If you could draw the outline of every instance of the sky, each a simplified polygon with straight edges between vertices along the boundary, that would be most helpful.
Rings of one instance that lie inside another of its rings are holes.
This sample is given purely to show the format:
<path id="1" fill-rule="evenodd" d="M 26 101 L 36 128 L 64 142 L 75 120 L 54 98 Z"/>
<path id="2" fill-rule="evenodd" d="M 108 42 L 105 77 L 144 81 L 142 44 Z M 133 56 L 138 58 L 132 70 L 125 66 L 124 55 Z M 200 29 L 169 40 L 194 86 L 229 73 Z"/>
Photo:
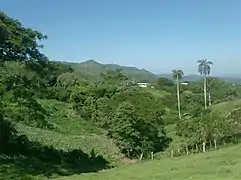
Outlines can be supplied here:
<path id="1" fill-rule="evenodd" d="M 48 40 L 41 42 L 45 45 L 44 52 L 51 60 L 81 62 L 91 59 L 93 59 L 101 63 L 113 63 L 128 66 L 134 66 L 139 68 L 143 68 L 155 73 L 168 73 L 175 69 L 182 69 L 185 74 L 197 74 L 197 60 L 207 58 L 213 62 L 212 71 L 212 75 L 224 75 L 241 74 L 241 0 L 40 0 L 1 0 L 0 11 L 5 12 L 9 16 L 19 20 L 25 27 L 29 27 L 40 31 L 48 36 Z"/>

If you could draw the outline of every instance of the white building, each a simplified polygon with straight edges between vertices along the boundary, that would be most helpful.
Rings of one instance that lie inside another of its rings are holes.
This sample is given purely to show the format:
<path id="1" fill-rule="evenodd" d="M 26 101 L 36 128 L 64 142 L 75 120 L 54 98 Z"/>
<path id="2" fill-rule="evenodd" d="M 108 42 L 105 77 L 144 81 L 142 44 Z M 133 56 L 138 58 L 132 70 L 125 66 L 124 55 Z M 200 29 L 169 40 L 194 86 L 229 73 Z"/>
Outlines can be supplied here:
<path id="1" fill-rule="evenodd" d="M 181 82 L 182 85 L 188 85 L 190 83 L 186 82 Z"/>
<path id="2" fill-rule="evenodd" d="M 146 87 L 150 84 L 148 83 L 138 83 L 136 84 L 140 87 Z"/>

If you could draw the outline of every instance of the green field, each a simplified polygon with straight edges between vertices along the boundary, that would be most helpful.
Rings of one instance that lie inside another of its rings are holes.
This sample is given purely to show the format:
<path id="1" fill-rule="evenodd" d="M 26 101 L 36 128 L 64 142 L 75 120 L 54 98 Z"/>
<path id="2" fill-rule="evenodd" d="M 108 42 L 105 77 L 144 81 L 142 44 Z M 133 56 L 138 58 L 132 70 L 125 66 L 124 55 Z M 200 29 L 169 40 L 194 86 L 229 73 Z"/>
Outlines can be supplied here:
<path id="1" fill-rule="evenodd" d="M 58 178 L 58 180 L 119 180 L 180 180 L 186 180 L 190 179 L 201 180 L 222 180 L 241 179 L 241 160 L 240 162 L 241 154 L 241 145 L 237 145 L 239 146 L 235 146 L 214 151 L 203 154 L 199 154 L 174 158 L 165 158 L 161 160 L 157 160 L 149 161 L 127 166 L 124 166 L 102 172 L 96 173 L 91 173 L 66 177 Z"/>
<path id="2" fill-rule="evenodd" d="M 236 107 L 241 105 L 241 99 L 237 99 L 235 100 L 229 101 L 216 104 L 212 106 L 212 110 L 215 112 L 216 112 L 226 115 Z"/>

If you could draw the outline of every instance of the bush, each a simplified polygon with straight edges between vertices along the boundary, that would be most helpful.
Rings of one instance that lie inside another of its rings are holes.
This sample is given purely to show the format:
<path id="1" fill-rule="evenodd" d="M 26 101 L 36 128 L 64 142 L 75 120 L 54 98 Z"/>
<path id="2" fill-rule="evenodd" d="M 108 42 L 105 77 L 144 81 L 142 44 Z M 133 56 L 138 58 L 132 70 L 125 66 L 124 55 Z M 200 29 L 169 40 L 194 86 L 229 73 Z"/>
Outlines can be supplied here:
<path id="1" fill-rule="evenodd" d="M 113 114 L 109 126 L 109 131 L 108 135 L 115 140 L 117 145 L 127 157 L 134 158 L 138 157 L 141 153 L 145 155 L 151 152 L 157 152 L 162 150 L 166 145 L 166 135 L 162 126 L 156 127 L 150 122 L 145 121 L 137 114 L 133 105 L 127 102 L 123 102 L 116 110 Z"/>

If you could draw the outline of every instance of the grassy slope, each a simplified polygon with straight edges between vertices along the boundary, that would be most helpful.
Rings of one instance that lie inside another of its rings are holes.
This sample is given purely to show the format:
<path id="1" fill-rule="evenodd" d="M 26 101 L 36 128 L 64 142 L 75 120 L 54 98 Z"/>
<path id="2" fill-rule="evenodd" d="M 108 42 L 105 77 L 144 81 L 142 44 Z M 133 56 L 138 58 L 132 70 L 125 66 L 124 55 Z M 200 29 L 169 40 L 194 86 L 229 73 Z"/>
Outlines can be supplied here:
<path id="1" fill-rule="evenodd" d="M 239 99 L 235 100 L 226 102 L 219 103 L 212 106 L 212 110 L 215 112 L 222 113 L 220 114 L 228 115 L 226 114 L 233 110 L 236 106 L 240 106 L 241 104 L 241 99 Z"/>
<path id="2" fill-rule="evenodd" d="M 151 93 L 158 98 L 161 98 L 166 96 L 171 94 L 170 93 L 166 91 L 162 90 L 158 90 L 153 88 L 146 88 L 148 89 L 143 89 Z"/>
<path id="3" fill-rule="evenodd" d="M 103 155 L 103 157 L 109 160 L 114 160 L 118 158 L 120 154 L 119 155 L 119 150 L 115 147 L 111 140 L 107 139 L 105 135 L 86 134 L 84 135 L 68 135 L 48 130 L 44 130 L 42 129 L 25 126 L 26 125 L 17 124 L 17 128 L 19 132 L 24 134 L 28 136 L 29 139 L 35 141 L 39 142 L 44 145 L 47 145 L 52 146 L 57 149 L 69 150 L 80 149 L 84 152 L 88 154 L 90 154 L 93 148 L 98 155 Z"/>
<path id="4" fill-rule="evenodd" d="M 102 129 L 96 127 L 90 123 L 80 119 L 75 113 L 73 109 L 71 104 L 63 103 L 56 100 L 39 100 L 43 107 L 48 110 L 51 114 L 48 120 L 50 122 L 54 125 L 55 131 L 26 126 L 21 124 L 17 124 L 17 129 L 22 133 L 27 135 L 30 140 L 38 141 L 45 145 L 52 145 L 58 149 L 71 149 L 69 150 L 77 149 L 82 149 L 85 153 L 90 154 L 93 148 L 97 154 L 102 155 L 109 160 L 117 159 L 120 154 L 118 149 L 111 140 L 106 137 L 106 132 Z"/>
<path id="5" fill-rule="evenodd" d="M 40 104 L 46 109 L 50 112 L 51 116 L 48 118 L 48 122 L 52 123 L 58 132 L 62 133 L 63 134 L 82 135 L 86 135 L 90 134 L 101 135 L 107 133 L 102 129 L 98 128 L 90 123 L 84 121 L 78 117 L 73 109 L 71 104 L 65 103 L 55 100 L 39 100 Z"/>
<path id="6" fill-rule="evenodd" d="M 166 110 L 166 114 L 163 117 L 164 121 L 167 123 L 174 123 L 178 118 L 176 109 L 174 112 L 172 109 L 171 109 L 167 107 L 164 109 Z M 164 90 L 159 90 L 152 88 L 154 89 L 150 88 L 146 88 L 148 89 L 142 89 L 145 90 L 151 93 L 156 97 L 158 98 L 162 98 L 166 96 L 171 95 L 171 93 Z"/>
<path id="7" fill-rule="evenodd" d="M 157 160 L 145 162 L 133 165 L 120 167 L 118 168 L 95 174 L 94 173 L 90 174 L 79 175 L 68 177 L 62 178 L 57 179 L 59 180 L 95 180 L 99 179 L 108 180 L 120 180 L 124 179 L 133 180 L 157 180 L 161 179 L 166 180 L 185 180 L 189 179 L 202 180 L 222 180 L 237 179 L 241 179 L 241 161 L 238 159 L 241 158 L 241 145 L 231 147 L 222 149 L 204 154 L 199 154 L 174 158 L 166 158 L 161 160 Z"/>
<path id="8" fill-rule="evenodd" d="M 98 128 L 76 116 L 71 104 L 64 103 L 54 100 L 39 100 L 42 105 L 50 112 L 50 116 L 47 120 L 54 125 L 55 130 L 42 129 L 25 125 L 19 123 L 15 123 L 16 128 L 20 134 L 25 134 L 30 140 L 39 142 L 43 145 L 51 146 L 55 149 L 61 149 L 68 152 L 76 149 L 90 156 L 93 149 L 96 155 L 101 155 L 108 161 L 109 165 L 114 165 L 119 162 L 119 159 L 121 155 L 118 149 L 111 140 L 106 137 L 106 132 L 102 129 Z M 22 179 L 18 176 L 31 175 L 40 177 L 49 173 L 55 176 L 59 174 L 71 174 L 76 169 L 80 172 L 92 171 L 100 166 L 91 164 L 93 160 L 89 159 L 81 159 L 78 165 L 74 164 L 68 165 L 66 160 L 61 163 L 56 163 L 45 161 L 41 158 L 45 157 L 51 159 L 51 155 L 44 153 L 32 157 L 16 156 L 7 156 L 0 154 L 0 179 Z M 96 158 L 94 162 L 98 162 Z M 103 164 L 100 168 L 104 168 Z"/>

